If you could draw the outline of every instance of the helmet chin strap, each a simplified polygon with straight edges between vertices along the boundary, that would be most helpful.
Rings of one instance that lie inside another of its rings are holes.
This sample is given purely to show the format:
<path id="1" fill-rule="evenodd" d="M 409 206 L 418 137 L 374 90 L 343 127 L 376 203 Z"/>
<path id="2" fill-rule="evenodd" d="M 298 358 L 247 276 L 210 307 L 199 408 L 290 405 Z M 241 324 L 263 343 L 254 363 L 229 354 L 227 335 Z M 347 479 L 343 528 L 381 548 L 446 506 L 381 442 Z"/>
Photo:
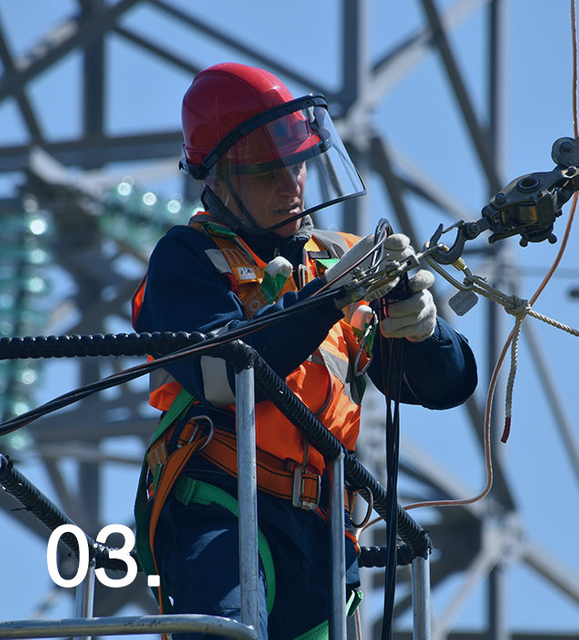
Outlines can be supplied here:
<path id="1" fill-rule="evenodd" d="M 224 223 L 236 232 L 240 230 L 256 235 L 260 235 L 268 232 L 268 229 L 262 229 L 255 221 L 245 206 L 228 177 L 223 178 L 235 203 L 250 225 L 246 224 L 231 212 L 231 211 L 221 200 L 210 187 L 206 186 L 201 196 L 201 200 L 206 210 L 210 212 L 212 216 Z"/>

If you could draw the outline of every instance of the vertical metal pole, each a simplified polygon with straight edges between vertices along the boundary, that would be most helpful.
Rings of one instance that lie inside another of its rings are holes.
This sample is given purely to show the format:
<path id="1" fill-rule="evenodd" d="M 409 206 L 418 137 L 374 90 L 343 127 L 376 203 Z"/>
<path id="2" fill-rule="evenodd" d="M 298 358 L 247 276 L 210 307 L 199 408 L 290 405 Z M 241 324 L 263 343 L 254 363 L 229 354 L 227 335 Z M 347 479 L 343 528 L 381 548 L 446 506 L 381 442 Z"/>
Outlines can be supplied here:
<path id="1" fill-rule="evenodd" d="M 506 66 L 505 61 L 506 39 L 505 35 L 506 15 L 506 6 L 504 0 L 492 0 L 488 6 L 489 18 L 489 39 L 488 44 L 489 60 L 488 79 L 489 139 L 492 157 L 496 174 L 502 182 L 505 138 L 504 132 L 505 128 L 505 72 Z M 494 195 L 489 188 L 489 196 Z"/>
<path id="2" fill-rule="evenodd" d="M 488 640 L 506 640 L 511 637 L 508 629 L 506 611 L 506 581 L 505 570 L 500 561 L 492 570 L 489 575 L 488 581 L 489 585 L 488 613 L 489 623 L 487 634 Z"/>
<path id="3" fill-rule="evenodd" d="M 346 640 L 346 608 L 345 585 L 345 540 L 344 507 L 344 455 L 341 451 L 339 456 L 332 462 L 328 464 L 328 473 L 331 485 L 330 494 L 330 570 L 331 582 L 330 601 L 329 634 L 330 640 Z"/>
<path id="4" fill-rule="evenodd" d="M 105 39 L 101 36 L 84 48 L 83 65 L 83 126 L 84 134 L 88 136 L 101 136 L 104 131 L 105 109 Z M 89 0 L 81 3 L 81 13 L 83 20 L 88 20 L 105 11 L 106 7 L 104 0 Z M 83 162 L 83 167 L 89 169 L 99 168 L 103 166 L 103 160 L 97 157 Z"/>
<path id="5" fill-rule="evenodd" d="M 241 620 L 244 624 L 251 625 L 257 631 L 259 626 L 258 586 L 259 582 L 257 501 L 256 460 L 255 412 L 254 399 L 254 373 L 252 368 L 242 370 L 236 373 L 236 399 L 238 478 L 240 576 L 241 594 Z"/>
<path id="6" fill-rule="evenodd" d="M 430 602 L 430 574 L 429 555 L 426 559 L 420 556 L 416 556 L 412 562 L 412 593 L 413 615 L 413 640 L 431 640 Z"/>
<path id="7" fill-rule="evenodd" d="M 93 558 L 89 564 L 87 574 L 82 583 L 77 586 L 75 591 L 74 612 L 74 617 L 84 619 L 93 617 L 94 609 L 95 570 L 95 562 Z M 77 637 L 72 640 L 83 640 L 83 637 Z"/>

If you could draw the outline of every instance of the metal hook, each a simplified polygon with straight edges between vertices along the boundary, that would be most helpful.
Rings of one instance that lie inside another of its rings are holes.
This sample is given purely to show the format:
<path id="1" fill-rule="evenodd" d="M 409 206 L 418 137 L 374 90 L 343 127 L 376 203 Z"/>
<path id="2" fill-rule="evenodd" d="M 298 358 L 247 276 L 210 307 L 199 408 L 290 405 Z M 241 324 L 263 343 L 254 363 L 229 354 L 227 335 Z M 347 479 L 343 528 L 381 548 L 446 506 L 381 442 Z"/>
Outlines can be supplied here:
<path id="1" fill-rule="evenodd" d="M 424 246 L 425 251 L 423 255 L 429 265 L 455 287 L 460 290 L 465 291 L 472 289 L 472 283 L 467 281 L 461 283 L 440 266 L 442 264 L 450 264 L 463 273 L 467 278 L 472 275 L 463 259 L 460 257 L 466 241 L 469 237 L 469 233 L 461 233 L 465 228 L 465 224 L 462 220 L 444 231 L 442 223 L 432 237 Z M 441 235 L 455 227 L 459 229 L 456 241 L 450 249 L 444 244 L 439 242 Z M 476 223 L 467 223 L 471 225 L 476 225 Z"/>
<path id="2" fill-rule="evenodd" d="M 440 224 L 430 240 L 426 243 L 425 248 L 432 248 L 439 244 L 438 248 L 432 250 L 429 254 L 431 258 L 440 264 L 444 264 L 448 265 L 457 261 L 462 254 L 467 238 L 463 231 L 465 224 L 463 220 L 446 229 Z M 456 227 L 458 229 L 456 238 L 454 244 L 449 248 L 445 248 L 439 242 L 441 235 Z"/>
<path id="3" fill-rule="evenodd" d="M 466 241 L 474 239 L 480 235 L 482 231 L 490 228 L 490 221 L 484 217 L 475 222 L 466 222 L 462 220 L 445 229 L 441 223 L 435 233 L 425 247 L 434 249 L 428 254 L 437 262 L 441 264 L 452 264 L 459 260 L 463 252 Z M 457 227 L 457 235 L 454 243 L 449 249 L 439 243 L 441 235 Z M 436 250 L 436 245 L 439 245 Z"/>

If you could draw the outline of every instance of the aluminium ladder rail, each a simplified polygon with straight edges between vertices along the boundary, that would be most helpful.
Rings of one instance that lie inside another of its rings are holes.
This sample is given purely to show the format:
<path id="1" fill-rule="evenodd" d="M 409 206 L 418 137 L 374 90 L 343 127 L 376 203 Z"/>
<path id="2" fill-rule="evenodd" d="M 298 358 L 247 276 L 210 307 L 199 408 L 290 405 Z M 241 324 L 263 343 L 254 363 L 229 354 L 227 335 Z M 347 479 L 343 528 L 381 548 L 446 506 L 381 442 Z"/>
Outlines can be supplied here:
<path id="1" fill-rule="evenodd" d="M 241 623 L 226 618 L 192 615 L 148 616 L 125 618 L 92 618 L 92 587 L 85 585 L 83 594 L 77 593 L 77 613 L 89 618 L 57 621 L 21 621 L 0 623 L 0 638 L 63 637 L 80 630 L 87 635 L 120 634 L 162 633 L 196 631 L 236 638 L 256 638 L 259 615 L 257 600 L 258 588 L 257 497 L 255 452 L 254 373 L 259 391 L 271 400 L 306 436 L 326 458 L 330 480 L 331 589 L 330 638 L 334 640 L 346 639 L 345 600 L 344 499 L 343 490 L 345 465 L 348 479 L 352 478 L 367 491 L 360 491 L 365 498 L 369 490 L 374 497 L 374 509 L 383 516 L 384 489 L 326 429 L 252 348 L 237 340 L 231 343 L 210 349 L 236 365 L 238 452 L 238 475 L 240 567 L 242 598 Z M 401 538 L 407 541 L 413 554 L 412 565 L 414 640 L 430 640 L 429 540 L 424 531 L 398 506 L 398 526 L 402 525 Z M 71 521 L 37 489 L 14 469 L 4 456 L 0 455 L 0 484 L 9 491 L 16 486 L 15 496 L 49 528 Z M 87 536 L 95 561 L 107 566 L 106 547 L 95 542 Z M 0 357 L 52 357 L 43 355 L 6 355 L 7 341 L 3 339 Z M 46 508 L 51 517 L 41 518 Z M 31 494 L 36 508 L 29 507 Z M 40 507 L 34 502 L 40 496 Z M 5 481 L 10 468 L 10 481 Z M 200 342 L 198 333 L 193 341 Z M 13 473 L 19 474 L 15 483 Z"/>

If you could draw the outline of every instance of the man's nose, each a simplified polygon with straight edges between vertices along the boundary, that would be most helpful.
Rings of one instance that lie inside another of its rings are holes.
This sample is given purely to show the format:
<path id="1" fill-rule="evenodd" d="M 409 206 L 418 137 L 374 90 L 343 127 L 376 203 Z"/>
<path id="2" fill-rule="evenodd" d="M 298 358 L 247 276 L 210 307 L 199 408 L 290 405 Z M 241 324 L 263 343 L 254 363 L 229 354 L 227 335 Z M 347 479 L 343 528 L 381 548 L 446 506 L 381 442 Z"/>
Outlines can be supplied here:
<path id="1" fill-rule="evenodd" d="M 299 193 L 300 188 L 299 183 L 299 173 L 295 171 L 292 167 L 284 167 L 278 171 L 278 185 L 277 189 L 279 194 L 294 194 Z"/>

